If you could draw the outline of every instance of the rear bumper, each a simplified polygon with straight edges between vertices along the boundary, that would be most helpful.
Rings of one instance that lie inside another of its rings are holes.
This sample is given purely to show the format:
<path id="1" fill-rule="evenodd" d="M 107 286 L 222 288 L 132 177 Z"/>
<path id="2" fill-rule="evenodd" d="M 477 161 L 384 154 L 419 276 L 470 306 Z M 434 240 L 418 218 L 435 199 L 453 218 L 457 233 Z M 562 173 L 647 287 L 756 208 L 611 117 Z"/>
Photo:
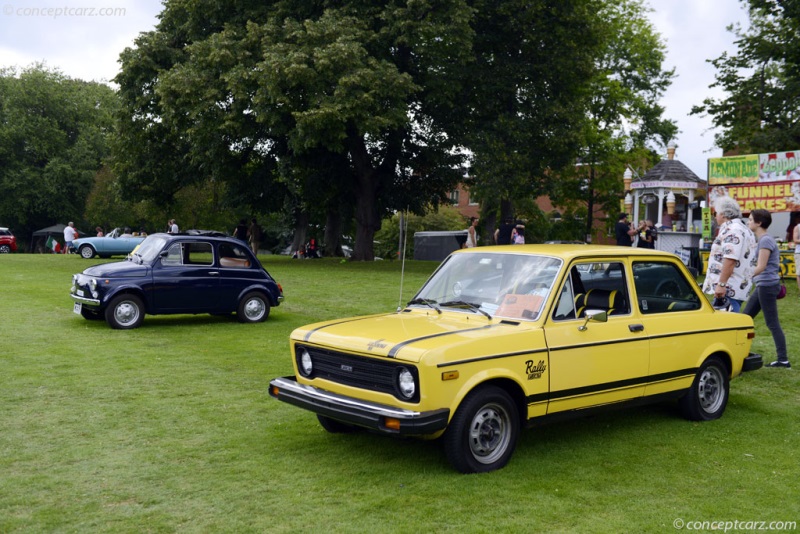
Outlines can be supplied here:
<path id="1" fill-rule="evenodd" d="M 759 369 L 763 366 L 763 359 L 760 354 L 750 353 L 744 360 L 742 368 L 742 372 L 752 371 Z"/>
<path id="2" fill-rule="evenodd" d="M 274 398 L 336 420 L 388 434 L 401 435 L 429 435 L 445 429 L 449 420 L 449 409 L 442 409 L 425 412 L 412 411 L 366 401 L 333 393 L 310 386 L 299 384 L 294 377 L 275 378 L 270 383 L 269 394 Z M 397 428 L 389 428 L 386 423 L 387 419 L 398 423 Z"/>

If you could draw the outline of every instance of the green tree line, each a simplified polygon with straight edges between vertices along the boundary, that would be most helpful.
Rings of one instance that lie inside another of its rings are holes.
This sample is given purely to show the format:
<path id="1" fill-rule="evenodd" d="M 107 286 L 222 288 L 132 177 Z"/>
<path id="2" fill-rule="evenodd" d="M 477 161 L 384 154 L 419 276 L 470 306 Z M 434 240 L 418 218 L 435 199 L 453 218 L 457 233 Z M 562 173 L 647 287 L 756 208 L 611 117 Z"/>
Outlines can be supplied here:
<path id="1" fill-rule="evenodd" d="M 575 239 L 590 233 L 595 216 L 618 208 L 625 165 L 652 165 L 677 130 L 657 103 L 675 73 L 663 67 L 665 46 L 646 17 L 648 7 L 640 0 L 419 0 L 315 2 L 300 0 L 253 2 L 245 0 L 166 0 L 156 29 L 143 33 L 122 54 L 115 88 L 71 79 L 41 65 L 0 71 L 0 221 L 25 234 L 46 225 L 73 219 L 87 224 L 143 226 L 148 231 L 161 230 L 169 217 L 178 218 L 182 226 L 230 230 L 240 218 L 257 215 L 275 238 L 293 236 L 296 249 L 313 233 L 331 255 L 341 253 L 342 236 L 353 236 L 354 259 L 370 260 L 377 254 L 375 233 L 400 210 L 421 216 L 448 202 L 448 194 L 461 182 L 481 204 L 485 243 L 500 218 L 517 214 L 546 224 L 548 217 L 539 212 L 534 199 L 546 194 L 566 210 Z"/>

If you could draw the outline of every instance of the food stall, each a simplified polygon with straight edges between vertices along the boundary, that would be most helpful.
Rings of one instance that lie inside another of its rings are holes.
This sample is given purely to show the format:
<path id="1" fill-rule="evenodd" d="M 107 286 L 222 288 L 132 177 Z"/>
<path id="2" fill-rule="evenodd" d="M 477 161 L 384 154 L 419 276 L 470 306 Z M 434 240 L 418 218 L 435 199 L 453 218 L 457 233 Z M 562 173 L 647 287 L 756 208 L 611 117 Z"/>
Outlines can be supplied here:
<path id="1" fill-rule="evenodd" d="M 634 177 L 630 168 L 626 172 L 624 178 L 626 193 L 624 202 L 626 212 L 632 214 L 632 220 L 635 225 L 641 220 L 651 220 L 658 229 L 658 235 L 654 248 L 678 254 L 688 266 L 700 269 L 699 252 L 703 235 L 702 209 L 707 193 L 707 183 L 675 158 L 675 145 L 671 142 L 668 148 L 668 158 L 658 163 L 642 177 Z"/>

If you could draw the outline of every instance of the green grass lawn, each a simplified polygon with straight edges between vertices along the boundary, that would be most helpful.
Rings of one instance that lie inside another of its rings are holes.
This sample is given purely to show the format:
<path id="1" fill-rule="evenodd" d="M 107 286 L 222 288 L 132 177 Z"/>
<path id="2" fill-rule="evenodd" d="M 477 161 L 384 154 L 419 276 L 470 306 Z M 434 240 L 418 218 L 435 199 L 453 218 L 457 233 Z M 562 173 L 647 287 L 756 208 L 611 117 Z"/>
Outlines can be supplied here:
<path id="1" fill-rule="evenodd" d="M 691 423 L 679 418 L 673 403 L 617 412 L 526 430 L 508 467 L 485 475 L 459 475 L 450 468 L 437 442 L 397 440 L 371 434 L 331 435 L 322 430 L 313 414 L 273 400 L 266 394 L 269 379 L 292 373 L 287 337 L 293 328 L 311 321 L 391 310 L 410 299 L 437 264 L 409 261 L 401 296 L 399 262 L 352 263 L 333 260 L 296 261 L 274 256 L 261 257 L 267 268 L 282 285 L 287 299 L 264 324 L 244 325 L 231 319 L 205 316 L 148 316 L 139 330 L 117 331 L 74 315 L 68 293 L 71 275 L 99 261 L 70 256 L 18 254 L 0 258 L 0 532 L 493 532 L 674 532 L 674 521 L 800 521 L 800 298 L 793 279 L 779 309 L 795 370 L 763 369 L 734 379 L 725 417 L 711 423 Z M 771 362 L 776 356 L 771 336 L 759 316 L 754 350 Z"/>

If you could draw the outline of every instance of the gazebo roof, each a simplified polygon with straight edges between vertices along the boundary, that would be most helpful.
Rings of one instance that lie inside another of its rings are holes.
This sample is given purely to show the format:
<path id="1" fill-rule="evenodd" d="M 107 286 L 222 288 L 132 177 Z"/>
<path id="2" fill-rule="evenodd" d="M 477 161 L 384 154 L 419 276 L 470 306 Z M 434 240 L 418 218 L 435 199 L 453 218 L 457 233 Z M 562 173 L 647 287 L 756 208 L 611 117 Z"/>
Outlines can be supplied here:
<path id="1" fill-rule="evenodd" d="M 654 181 L 677 182 L 692 182 L 704 185 L 707 183 L 700 178 L 680 161 L 672 159 L 668 159 L 660 162 L 644 174 L 643 181 L 651 182 Z"/>

